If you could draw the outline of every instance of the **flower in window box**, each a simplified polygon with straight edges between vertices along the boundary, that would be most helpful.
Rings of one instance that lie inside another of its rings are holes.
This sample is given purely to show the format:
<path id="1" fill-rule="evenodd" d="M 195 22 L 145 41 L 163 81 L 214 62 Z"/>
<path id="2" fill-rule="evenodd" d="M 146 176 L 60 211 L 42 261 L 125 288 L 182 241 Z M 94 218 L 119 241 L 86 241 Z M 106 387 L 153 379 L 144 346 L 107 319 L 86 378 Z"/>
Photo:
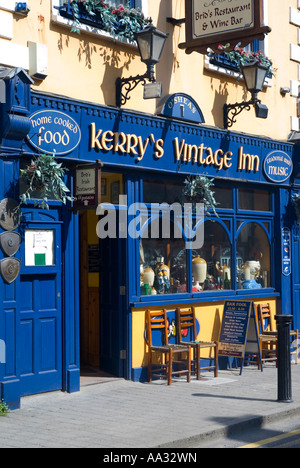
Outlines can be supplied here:
<path id="1" fill-rule="evenodd" d="M 72 8 L 73 22 L 71 31 L 80 33 L 80 22 L 90 24 L 109 33 L 117 39 L 121 40 L 126 39 L 130 42 L 134 42 L 134 33 L 144 28 L 149 22 L 144 16 L 142 11 L 140 9 L 130 8 L 128 1 L 124 4 L 126 5 L 120 4 L 117 8 L 109 5 L 102 0 L 70 0 L 70 4 Z"/>

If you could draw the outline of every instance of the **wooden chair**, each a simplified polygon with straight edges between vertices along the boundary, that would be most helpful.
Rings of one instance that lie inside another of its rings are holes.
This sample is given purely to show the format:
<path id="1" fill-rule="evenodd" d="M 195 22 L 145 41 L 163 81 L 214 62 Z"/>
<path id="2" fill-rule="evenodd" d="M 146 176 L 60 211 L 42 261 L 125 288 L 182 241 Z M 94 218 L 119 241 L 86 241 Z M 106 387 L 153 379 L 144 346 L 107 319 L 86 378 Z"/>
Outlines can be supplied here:
<path id="1" fill-rule="evenodd" d="M 178 335 L 179 344 L 187 344 L 191 346 L 193 350 L 192 362 L 192 373 L 196 375 L 199 381 L 201 370 L 214 370 L 215 377 L 219 376 L 218 375 L 218 341 L 198 341 L 197 338 L 196 324 L 195 313 L 195 309 L 196 308 L 192 307 L 188 309 L 183 309 L 177 308 L 176 312 Z M 201 349 L 205 348 L 210 348 L 214 350 L 214 365 L 206 367 L 201 367 Z M 191 341 L 184 341 L 183 333 L 190 333 Z"/>
<path id="2" fill-rule="evenodd" d="M 177 375 L 186 374 L 187 378 L 187 382 L 190 382 L 191 372 L 191 347 L 188 345 L 169 344 L 168 339 L 167 318 L 165 309 L 160 311 L 146 311 L 147 334 L 148 344 L 148 382 L 152 382 L 152 377 L 166 378 L 168 382 L 168 385 L 171 385 L 173 375 Z M 163 344 L 161 345 L 153 345 L 153 334 L 156 330 L 160 330 Z M 157 353 L 160 357 L 160 362 L 157 364 L 153 362 L 153 355 Z M 178 366 L 175 370 L 173 367 L 174 364 Z M 175 361 L 174 356 L 178 356 Z M 183 355 L 188 356 L 184 359 Z"/>
<path id="3" fill-rule="evenodd" d="M 256 306 L 260 346 L 262 363 L 267 362 L 276 362 L 277 366 L 277 333 L 276 328 L 274 324 L 274 319 L 271 313 L 270 303 L 263 303 Z"/>
<path id="4" fill-rule="evenodd" d="M 260 326 L 260 338 L 262 357 L 263 361 L 277 361 L 277 331 L 275 322 L 274 318 L 271 313 L 271 308 L 269 303 L 263 303 L 257 305 L 257 314 Z M 296 342 L 296 349 L 293 351 L 291 351 L 291 355 L 295 355 L 295 362 L 297 365 L 299 361 L 298 354 L 298 341 L 299 333 L 297 329 L 290 331 L 290 336 L 295 338 Z"/>

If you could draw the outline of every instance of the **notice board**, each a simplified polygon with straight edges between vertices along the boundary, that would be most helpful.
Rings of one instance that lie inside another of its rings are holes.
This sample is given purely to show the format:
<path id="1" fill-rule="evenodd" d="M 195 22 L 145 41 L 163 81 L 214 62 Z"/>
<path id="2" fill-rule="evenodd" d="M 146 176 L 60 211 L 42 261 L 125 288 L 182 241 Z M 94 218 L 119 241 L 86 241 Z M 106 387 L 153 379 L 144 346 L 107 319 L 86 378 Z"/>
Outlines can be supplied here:
<path id="1" fill-rule="evenodd" d="M 242 360 L 241 367 L 241 374 L 244 365 L 245 355 L 256 354 L 258 361 L 258 365 L 263 371 L 262 364 L 256 316 L 253 301 L 234 301 L 225 301 L 223 317 L 219 341 L 219 348 L 218 352 L 219 356 L 223 356 L 240 358 Z"/>

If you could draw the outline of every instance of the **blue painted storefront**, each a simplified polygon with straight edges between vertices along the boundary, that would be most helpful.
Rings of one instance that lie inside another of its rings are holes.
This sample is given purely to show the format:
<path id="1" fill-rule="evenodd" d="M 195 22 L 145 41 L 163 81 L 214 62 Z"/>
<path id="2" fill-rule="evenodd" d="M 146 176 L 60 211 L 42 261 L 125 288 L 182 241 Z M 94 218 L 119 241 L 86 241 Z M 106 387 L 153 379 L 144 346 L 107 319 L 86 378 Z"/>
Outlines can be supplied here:
<path id="1" fill-rule="evenodd" d="M 141 296 L 139 282 L 139 245 L 135 239 L 105 239 L 103 252 L 105 264 L 114 266 L 102 280 L 114 282 L 114 289 L 108 283 L 103 293 L 113 314 L 102 323 L 107 337 L 103 344 L 112 351 L 113 359 L 107 358 L 106 369 L 126 378 L 133 378 L 136 374 L 131 364 L 131 306 L 162 303 L 169 304 L 215 301 L 232 297 L 277 297 L 278 312 L 294 314 L 294 327 L 300 328 L 300 256 L 299 233 L 291 200 L 291 190 L 300 191 L 298 168 L 299 151 L 295 145 L 256 136 L 232 132 L 171 118 L 121 110 L 115 108 L 90 104 L 30 90 L 31 79 L 20 68 L 13 74 L 3 73 L 1 82 L 5 89 L 6 103 L 1 100 L 0 141 L 0 182 L 1 199 L 8 198 L 19 199 L 19 163 L 37 153 L 37 145 L 42 151 L 55 152 L 70 170 L 66 182 L 71 189 L 73 181 L 72 170 L 77 164 L 90 163 L 100 159 L 104 165 L 103 170 L 119 172 L 123 175 L 128 204 L 142 201 L 142 178 L 183 181 L 188 174 L 204 174 L 227 186 L 260 187 L 272 191 L 272 212 L 261 218 L 261 226 L 270 225 L 269 237 L 272 261 L 272 285 L 261 291 L 220 291 L 214 295 L 203 292 L 201 296 L 193 292 L 162 297 Z M 22 236 L 21 246 L 15 257 L 22 261 L 19 277 L 9 285 L 0 277 L 0 340 L 5 343 L 6 355 L 0 362 L 0 395 L 13 409 L 20 405 L 20 396 L 59 389 L 71 392 L 79 390 L 80 366 L 79 337 L 80 331 L 79 308 L 79 228 L 78 215 L 73 213 L 70 206 L 62 206 L 57 202 L 50 202 L 50 211 L 42 210 L 30 204 L 22 207 L 22 221 L 17 230 Z M 53 266 L 25 266 L 24 233 L 26 229 L 51 229 L 54 233 L 55 253 Z M 284 275 L 281 258 L 281 228 L 288 228 L 291 232 L 291 273 Z M 232 227 L 228 232 L 232 243 L 237 233 Z M 250 222 L 254 214 L 244 212 L 244 218 Z M 289 178 L 290 160 L 294 165 L 294 173 Z M 126 360 L 120 359 L 120 351 L 126 349 Z M 115 294 L 124 285 L 124 295 Z M 229 222 L 236 223 L 234 214 Z M 0 260 L 6 256 L 0 251 Z M 226 210 L 221 214 L 226 218 Z"/>

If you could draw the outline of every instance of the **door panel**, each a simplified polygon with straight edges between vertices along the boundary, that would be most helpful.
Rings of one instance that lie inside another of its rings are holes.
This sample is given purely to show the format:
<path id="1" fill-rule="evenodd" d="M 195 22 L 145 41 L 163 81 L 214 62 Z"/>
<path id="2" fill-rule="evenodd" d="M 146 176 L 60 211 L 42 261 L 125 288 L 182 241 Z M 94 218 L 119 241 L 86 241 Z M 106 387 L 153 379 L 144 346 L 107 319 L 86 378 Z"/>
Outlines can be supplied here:
<path id="1" fill-rule="evenodd" d="M 20 286 L 21 296 L 19 300 L 20 305 L 19 322 L 19 366 L 21 386 L 21 396 L 25 395 L 54 390 L 62 388 L 62 327 L 61 304 L 61 260 L 60 256 L 61 246 L 60 226 L 43 226 L 41 228 L 31 227 L 35 230 L 52 229 L 54 233 L 54 265 L 22 266 L 20 278 Z"/>
<path id="2" fill-rule="evenodd" d="M 292 272 L 293 286 L 292 284 L 293 292 L 292 296 L 293 302 L 293 310 L 294 322 L 293 327 L 299 329 L 300 327 L 299 304 L 300 306 L 300 246 L 299 233 L 299 229 L 300 228 L 296 227 L 292 237 L 293 238 L 292 253 L 292 257 L 294 260 L 292 263 Z"/>

